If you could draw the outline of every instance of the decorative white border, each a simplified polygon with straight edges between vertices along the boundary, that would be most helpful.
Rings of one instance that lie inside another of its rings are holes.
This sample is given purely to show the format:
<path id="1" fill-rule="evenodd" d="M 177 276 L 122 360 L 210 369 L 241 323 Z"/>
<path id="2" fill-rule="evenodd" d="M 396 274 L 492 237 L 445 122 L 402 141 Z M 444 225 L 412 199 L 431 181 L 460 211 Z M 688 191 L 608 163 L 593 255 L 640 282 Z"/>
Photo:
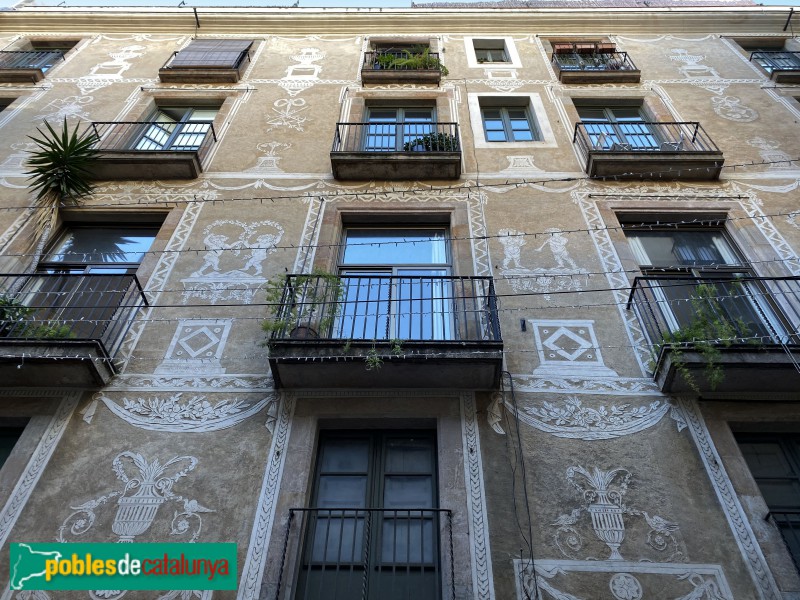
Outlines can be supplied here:
<path id="1" fill-rule="evenodd" d="M 261 586 L 267 559 L 267 555 L 283 470 L 287 454 L 286 449 L 290 435 L 296 399 L 292 393 L 281 393 L 279 412 L 267 462 L 267 469 L 263 479 L 246 558 L 243 563 L 236 600 L 257 600 L 260 596 Z"/>
<path id="2" fill-rule="evenodd" d="M 467 508 L 469 515 L 470 550 L 472 567 L 473 597 L 483 600 L 494 600 L 494 593 L 492 567 L 484 484 L 479 435 L 474 394 L 466 392 L 461 394 L 461 407 L 462 437 L 467 495 Z"/>
<path id="3" fill-rule="evenodd" d="M 63 397 L 50 423 L 34 451 L 23 473 L 14 488 L 8 500 L 0 513 L 0 547 L 5 546 L 9 535 L 15 524 L 20 514 L 30 498 L 35 487 L 63 435 L 82 394 L 81 390 L 66 392 L 59 390 L 44 391 L 38 390 L 24 391 L 4 390 L 0 392 L 0 397 L 18 397 L 24 395 L 43 397 Z"/>
<path id="4" fill-rule="evenodd" d="M 522 148 L 554 148 L 559 147 L 557 143 L 540 95 L 536 93 L 512 93 L 490 92 L 468 93 L 468 102 L 471 128 L 475 135 L 474 144 L 475 148 L 506 150 Z M 526 142 L 490 142 L 486 141 L 481 111 L 480 100 L 483 97 L 504 99 L 521 98 L 528 99 L 528 107 L 530 115 L 535 121 L 537 130 L 542 135 L 542 140 Z"/>
<path id="5" fill-rule="evenodd" d="M 698 450 L 702 461 L 745 562 L 761 600 L 781 600 L 782 595 L 772 574 L 725 468 L 708 431 L 696 401 L 681 397 L 678 401 Z"/>

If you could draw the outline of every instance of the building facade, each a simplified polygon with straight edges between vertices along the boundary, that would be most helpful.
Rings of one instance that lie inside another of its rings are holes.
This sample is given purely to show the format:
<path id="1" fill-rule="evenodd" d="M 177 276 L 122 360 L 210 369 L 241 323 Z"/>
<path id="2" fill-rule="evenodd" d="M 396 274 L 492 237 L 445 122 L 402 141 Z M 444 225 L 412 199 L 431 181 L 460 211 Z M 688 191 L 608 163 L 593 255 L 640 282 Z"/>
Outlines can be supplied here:
<path id="1" fill-rule="evenodd" d="M 0 397 L 3 466 L 0 475 L 0 598 L 307 599 L 360 598 L 622 600 L 656 599 L 800 599 L 800 285 L 798 184 L 800 180 L 800 46 L 792 31 L 800 23 L 788 8 L 709 1 L 698 7 L 526 6 L 505 3 L 481 8 L 425 6 L 404 9 L 202 8 L 107 9 L 23 6 L 0 13 Z M 237 591 L 13 591 L 9 583 L 9 542 L 236 542 L 240 582 Z M 40 252 L 25 162 L 44 121 L 59 129 L 64 120 L 94 135 L 93 193 L 62 209 Z"/>

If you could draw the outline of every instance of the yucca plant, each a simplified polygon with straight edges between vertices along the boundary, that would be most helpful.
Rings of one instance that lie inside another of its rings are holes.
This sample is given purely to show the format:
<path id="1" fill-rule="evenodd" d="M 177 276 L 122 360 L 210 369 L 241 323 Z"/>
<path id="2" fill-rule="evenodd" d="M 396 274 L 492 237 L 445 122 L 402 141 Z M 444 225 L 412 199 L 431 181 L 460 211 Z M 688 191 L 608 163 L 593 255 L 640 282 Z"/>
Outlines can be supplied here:
<path id="1" fill-rule="evenodd" d="M 27 162 L 30 187 L 36 193 L 35 202 L 34 225 L 30 246 L 35 248 L 33 253 L 34 258 L 27 271 L 32 271 L 36 268 L 59 214 L 59 209 L 67 203 L 77 205 L 82 198 L 92 193 L 93 186 L 89 168 L 99 152 L 93 147 L 98 138 L 92 130 L 79 131 L 81 125 L 77 125 L 70 131 L 65 117 L 60 133 L 44 120 L 45 131 L 37 129 L 39 136 L 28 136 L 38 147 L 32 152 Z"/>

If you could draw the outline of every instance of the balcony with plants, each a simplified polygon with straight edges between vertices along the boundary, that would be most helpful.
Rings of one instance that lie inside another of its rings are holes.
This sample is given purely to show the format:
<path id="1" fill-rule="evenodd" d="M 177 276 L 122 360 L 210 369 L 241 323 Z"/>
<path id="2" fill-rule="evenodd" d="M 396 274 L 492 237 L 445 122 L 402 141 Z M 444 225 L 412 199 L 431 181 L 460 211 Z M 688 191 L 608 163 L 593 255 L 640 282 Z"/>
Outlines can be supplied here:
<path id="1" fill-rule="evenodd" d="M 635 312 L 652 349 L 652 366 L 655 380 L 662 391 L 671 393 L 756 392 L 797 392 L 800 386 L 800 277 L 756 277 L 740 274 L 720 274 L 713 277 L 664 276 L 638 277 L 634 280 L 627 307 Z"/>
<path id="2" fill-rule="evenodd" d="M 705 181 L 718 179 L 724 162 L 724 155 L 698 122 L 652 122 L 637 120 L 611 122 L 586 120 L 575 123 L 573 142 L 585 163 L 586 173 L 593 178 L 685 180 Z"/>
<path id="3" fill-rule="evenodd" d="M 602 43 L 580 43 L 558 42 L 552 45 L 553 49 L 551 63 L 556 74 L 562 83 L 639 83 L 641 76 L 641 72 L 635 65 L 626 52 L 618 52 L 614 44 Z"/>
<path id="4" fill-rule="evenodd" d="M 338 275 L 316 272 L 304 275 L 288 275 L 270 284 L 267 298 L 272 312 L 264 323 L 269 351 L 269 363 L 276 386 L 286 388 L 333 387 L 373 387 L 494 389 L 498 385 L 502 366 L 503 343 L 501 338 L 493 280 L 488 277 L 429 276 Z"/>
<path id="5" fill-rule="evenodd" d="M 139 121 L 91 122 L 91 130 L 95 138 L 94 147 L 97 151 L 97 158 L 91 167 L 92 177 L 102 180 L 133 179 L 159 180 L 168 179 L 196 179 L 202 172 L 205 159 L 218 140 L 212 121 L 170 121 L 152 120 Z"/>
<path id="6" fill-rule="evenodd" d="M 45 73 L 59 61 L 65 59 L 62 51 L 0 51 L 0 83 L 37 83 L 45 77 Z"/>
<path id="7" fill-rule="evenodd" d="M 337 123 L 331 154 L 331 164 L 334 178 L 342 180 L 359 180 L 458 179 L 461 174 L 461 150 L 457 123 L 377 121 L 356 123 Z"/>
<path id="8" fill-rule="evenodd" d="M 147 302 L 136 275 L 122 274 L 40 272 L 33 274 L 0 274 L 0 378 L 5 386 L 25 386 L 46 385 L 76 387 L 93 387 L 107 384 L 116 372 L 114 359 L 124 337 L 138 312 Z"/>
<path id="9" fill-rule="evenodd" d="M 439 53 L 433 52 L 427 47 L 417 47 L 410 49 L 397 49 L 389 48 L 365 52 L 361 73 L 362 83 L 369 84 L 413 83 L 420 84 L 432 84 L 439 85 L 442 76 L 446 76 L 450 73 L 441 61 Z"/>

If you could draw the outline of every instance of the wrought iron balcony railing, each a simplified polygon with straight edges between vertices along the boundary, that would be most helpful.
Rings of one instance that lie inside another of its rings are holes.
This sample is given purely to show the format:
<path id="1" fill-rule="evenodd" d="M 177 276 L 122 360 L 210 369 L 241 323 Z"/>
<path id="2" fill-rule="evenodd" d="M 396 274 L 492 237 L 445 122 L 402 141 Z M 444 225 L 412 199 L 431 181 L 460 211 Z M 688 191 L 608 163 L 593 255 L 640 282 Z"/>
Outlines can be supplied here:
<path id="1" fill-rule="evenodd" d="M 770 511 L 768 516 L 772 516 L 787 546 L 796 568 L 800 574 L 800 510 L 783 510 L 781 511 Z"/>
<path id="2" fill-rule="evenodd" d="M 363 123 L 337 123 L 332 149 L 332 153 L 349 152 L 380 153 L 400 152 L 441 153 L 461 153 L 457 123 L 405 122 L 365 122 Z"/>
<path id="3" fill-rule="evenodd" d="M 31 275 L 0 275 L 0 290 L 9 290 L 0 294 L 0 341 L 35 342 L 45 341 L 49 343 L 96 341 L 106 357 L 112 358 L 140 308 L 148 304 L 136 275 L 131 274 L 73 273 L 38 273 Z"/>
<path id="4" fill-rule="evenodd" d="M 800 52 L 786 51 L 758 51 L 750 53 L 750 61 L 754 61 L 764 68 L 769 73 L 780 71 L 800 71 Z"/>
<path id="5" fill-rule="evenodd" d="M 637 68 L 626 52 L 622 52 L 610 51 L 612 52 L 593 53 L 589 54 L 585 53 L 572 52 L 566 53 L 553 53 L 552 58 L 552 63 L 555 69 L 562 71 L 623 71 L 628 70 L 632 71 L 637 70 Z"/>
<path id="6" fill-rule="evenodd" d="M 428 71 L 441 72 L 442 68 L 439 53 L 428 52 L 423 55 L 401 50 L 386 50 L 375 52 L 364 52 L 364 60 L 363 69 L 375 69 L 395 71 Z"/>
<path id="7" fill-rule="evenodd" d="M 36 69 L 45 71 L 51 67 L 59 60 L 63 60 L 64 56 L 63 52 L 57 51 L 0 51 L 0 69 Z"/>
<path id="8" fill-rule="evenodd" d="M 119 122 L 92 122 L 92 127 L 97 139 L 95 148 L 103 152 L 143 153 L 160 152 L 196 152 L 202 162 L 217 140 L 212 121 L 162 122 L 154 121 Z"/>
<path id="9" fill-rule="evenodd" d="M 286 573 L 287 554 L 293 541 L 298 546 L 298 563 L 294 597 L 298 599 L 365 600 L 384 598 L 413 598 L 423 600 L 455 599 L 455 582 L 452 531 L 452 512 L 447 509 L 416 508 L 402 509 L 354 508 L 291 508 L 289 514 L 275 598 L 279 600 Z"/>
<path id="10" fill-rule="evenodd" d="M 307 275 L 288 275 L 272 327 L 271 340 L 299 338 L 355 340 L 391 340 L 443 342 L 501 342 L 493 279 L 489 277 L 344 275 L 337 277 L 311 274 Z"/>
<path id="11" fill-rule="evenodd" d="M 698 122 L 637 122 L 617 123 L 582 121 L 575 124 L 574 141 L 584 156 L 591 152 L 648 153 L 685 153 L 720 152 L 717 147 Z"/>
<path id="12" fill-rule="evenodd" d="M 673 339 L 681 329 L 690 328 L 698 318 L 710 319 L 720 324 L 731 334 L 725 344 L 794 346 L 800 342 L 800 276 L 765 278 L 721 274 L 714 277 L 702 278 L 667 276 L 635 278 L 629 298 L 628 309 L 634 309 L 651 343 L 657 347 L 665 340 Z"/>

